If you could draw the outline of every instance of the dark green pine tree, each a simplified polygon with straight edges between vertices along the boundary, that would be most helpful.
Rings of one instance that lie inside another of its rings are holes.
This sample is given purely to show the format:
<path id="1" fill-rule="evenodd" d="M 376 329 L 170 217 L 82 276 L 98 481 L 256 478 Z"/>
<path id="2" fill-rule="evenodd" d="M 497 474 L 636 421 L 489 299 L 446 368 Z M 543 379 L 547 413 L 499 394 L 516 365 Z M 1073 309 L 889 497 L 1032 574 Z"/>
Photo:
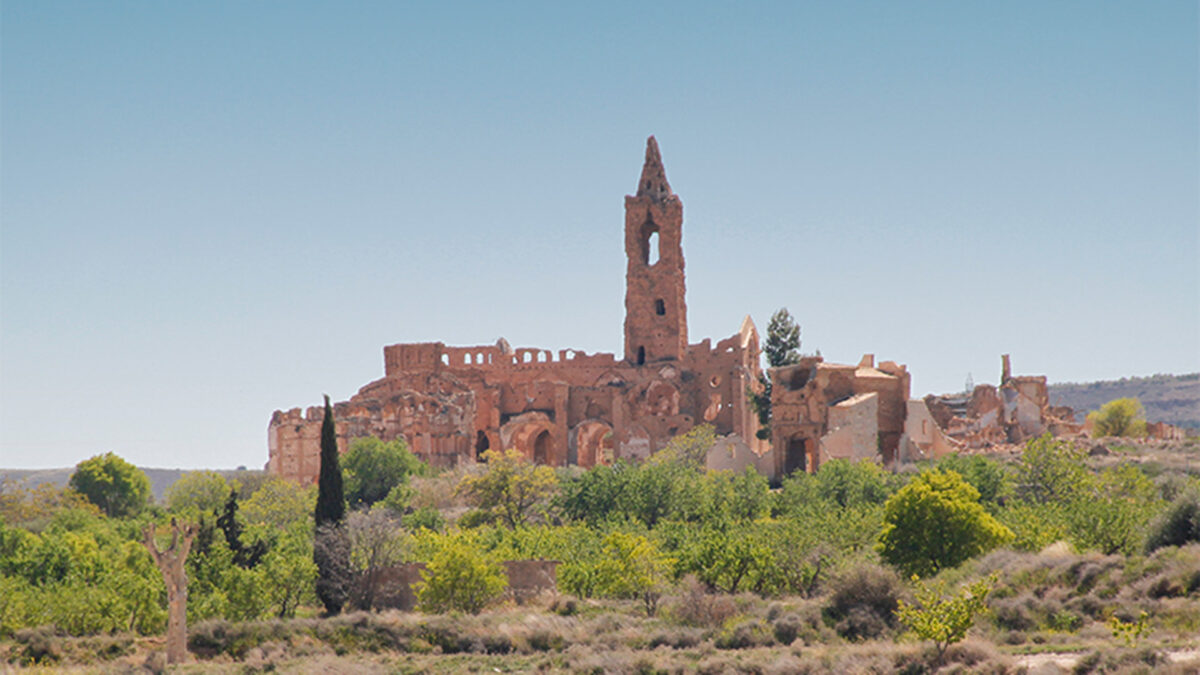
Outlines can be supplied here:
<path id="1" fill-rule="evenodd" d="M 318 496 L 315 512 L 314 562 L 318 571 L 315 590 L 326 610 L 326 615 L 336 615 L 340 612 L 348 596 L 351 578 L 349 562 L 349 546 L 342 526 L 345 513 L 342 473 L 340 469 L 334 418 L 329 396 L 325 395 L 325 412 L 322 426 Z"/>
<path id="2" fill-rule="evenodd" d="M 345 514 L 345 507 L 342 472 L 340 467 L 335 424 L 329 396 L 324 396 L 325 407 L 320 446 L 320 468 L 318 488 L 318 496 L 315 512 L 315 523 L 318 528 L 327 524 L 338 524 L 343 521 Z"/>

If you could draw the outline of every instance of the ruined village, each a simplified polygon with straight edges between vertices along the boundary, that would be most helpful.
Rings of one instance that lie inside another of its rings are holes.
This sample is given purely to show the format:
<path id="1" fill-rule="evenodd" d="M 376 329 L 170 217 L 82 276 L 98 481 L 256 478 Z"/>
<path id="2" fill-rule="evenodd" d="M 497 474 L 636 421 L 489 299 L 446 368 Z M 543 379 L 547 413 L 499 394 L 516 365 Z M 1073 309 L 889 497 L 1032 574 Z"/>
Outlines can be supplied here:
<path id="1" fill-rule="evenodd" d="M 513 449 L 535 464 L 555 467 L 608 465 L 618 460 L 640 462 L 698 424 L 712 425 L 719 439 L 705 459 L 708 469 L 741 471 L 749 466 L 775 483 L 796 470 L 815 474 L 823 463 L 836 459 L 873 461 L 890 470 L 959 452 L 1005 451 L 1048 432 L 1055 438 L 1080 438 L 1088 433 L 1072 409 L 1050 405 L 1046 375 L 1013 375 L 1009 354 L 1000 356 L 1000 386 L 980 385 L 958 396 L 932 394 L 913 399 L 907 366 L 866 353 L 857 364 L 831 364 L 819 356 L 802 356 L 796 364 L 768 369 L 770 421 L 760 418 L 753 400 L 765 390 L 758 328 L 748 315 L 729 338 L 689 343 L 687 315 L 682 199 L 672 191 L 656 139 L 649 137 L 635 195 L 625 197 L 624 250 L 626 255 L 624 345 L 621 355 L 512 346 L 504 339 L 476 346 L 448 346 L 440 342 L 386 345 L 383 376 L 333 408 L 340 451 L 345 452 L 355 438 L 401 439 L 419 458 L 439 468 L 478 463 L 488 449 Z M 319 473 L 322 408 L 276 410 L 269 423 L 267 472 L 303 484 L 315 484 Z M 1148 431 L 1154 439 L 1183 439 L 1184 430 L 1157 422 Z"/>
<path id="2" fill-rule="evenodd" d="M 227 674 L 555 673 L 610 675 L 1200 675 L 1200 3 L 1185 1 L 1080 3 L 608 2 L 175 2 L 0 0 L 0 673 Z"/>

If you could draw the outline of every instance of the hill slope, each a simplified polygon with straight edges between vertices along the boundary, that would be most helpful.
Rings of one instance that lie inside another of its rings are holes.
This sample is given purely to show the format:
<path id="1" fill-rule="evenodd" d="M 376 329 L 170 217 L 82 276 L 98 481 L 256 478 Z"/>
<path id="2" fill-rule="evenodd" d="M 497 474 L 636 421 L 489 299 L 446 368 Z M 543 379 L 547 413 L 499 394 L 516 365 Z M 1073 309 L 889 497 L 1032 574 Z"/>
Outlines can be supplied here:
<path id="1" fill-rule="evenodd" d="M 1186 375 L 1158 375 L 1088 383 L 1065 383 L 1048 385 L 1051 405 L 1065 405 L 1073 408 L 1080 414 L 1099 409 L 1105 403 L 1113 399 L 1130 397 L 1139 399 L 1145 408 L 1148 421 L 1159 421 L 1194 429 L 1200 429 L 1200 372 Z"/>

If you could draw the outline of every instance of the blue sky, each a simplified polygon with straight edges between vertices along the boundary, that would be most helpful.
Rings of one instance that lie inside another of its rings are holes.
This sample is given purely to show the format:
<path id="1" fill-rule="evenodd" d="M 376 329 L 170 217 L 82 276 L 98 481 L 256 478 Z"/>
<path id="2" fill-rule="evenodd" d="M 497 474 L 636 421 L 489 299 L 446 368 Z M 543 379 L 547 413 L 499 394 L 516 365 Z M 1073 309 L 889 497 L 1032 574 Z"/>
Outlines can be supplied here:
<path id="1" fill-rule="evenodd" d="M 851 363 L 866 352 L 910 366 L 916 395 L 961 389 L 969 372 L 976 382 L 996 382 L 1000 353 L 1012 353 L 1015 371 L 1068 382 L 1200 370 L 1200 44 L 1196 3 L 560 3 L 5 2 L 0 7 L 0 467 L 67 466 L 105 450 L 158 467 L 259 467 L 266 461 L 266 426 L 272 410 L 318 404 L 324 391 L 341 401 L 382 374 L 382 345 L 410 341 L 489 345 L 502 335 L 515 345 L 620 352 L 623 320 L 623 196 L 635 190 L 647 135 L 657 135 L 672 186 L 684 201 L 690 338 L 729 336 L 747 313 L 763 328 L 772 310 L 787 305 L 802 326 L 804 351 Z"/>

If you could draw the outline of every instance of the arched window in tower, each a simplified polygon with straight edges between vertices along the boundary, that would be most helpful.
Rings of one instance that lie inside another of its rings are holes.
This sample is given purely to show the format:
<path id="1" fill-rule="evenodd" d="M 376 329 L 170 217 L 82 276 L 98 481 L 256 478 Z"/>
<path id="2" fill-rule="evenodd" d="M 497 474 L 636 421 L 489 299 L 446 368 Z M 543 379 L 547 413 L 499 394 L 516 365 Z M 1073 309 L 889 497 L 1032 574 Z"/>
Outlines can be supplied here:
<path id="1" fill-rule="evenodd" d="M 659 233 L 656 231 L 651 233 L 647 241 L 647 264 L 653 266 L 660 260 L 659 241 Z"/>
<path id="2" fill-rule="evenodd" d="M 639 345 L 637 355 L 637 365 L 645 365 L 645 347 Z"/>
<path id="3" fill-rule="evenodd" d="M 660 298 L 655 300 L 655 313 L 659 316 L 665 315 L 665 304 L 664 300 Z"/>

